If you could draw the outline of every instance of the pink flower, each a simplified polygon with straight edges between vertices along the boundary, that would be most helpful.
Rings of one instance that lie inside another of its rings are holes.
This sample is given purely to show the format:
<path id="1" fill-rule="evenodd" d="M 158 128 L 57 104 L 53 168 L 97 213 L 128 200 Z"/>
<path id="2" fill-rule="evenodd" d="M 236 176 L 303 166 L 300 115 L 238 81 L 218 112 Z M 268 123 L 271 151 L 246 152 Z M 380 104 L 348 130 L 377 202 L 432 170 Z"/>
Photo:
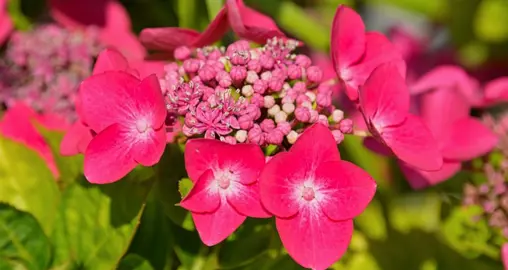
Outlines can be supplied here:
<path id="1" fill-rule="evenodd" d="M 281 32 L 272 19 L 246 6 L 242 0 L 228 0 L 225 5 L 205 30 L 201 33 L 191 29 L 173 27 L 155 28 L 148 28 L 143 30 L 140 35 L 140 39 L 146 48 L 170 52 L 181 46 L 196 47 L 200 47 L 211 44 L 223 37 L 231 25 L 233 30 L 240 38 L 250 40 L 261 44 L 266 42 L 267 39 L 275 37 L 284 37 L 285 35 Z"/>
<path id="2" fill-rule="evenodd" d="M 88 26 L 97 26 L 100 30 L 100 39 L 107 45 L 120 50 L 130 60 L 142 60 L 147 53 L 137 38 L 132 32 L 130 19 L 128 13 L 119 1 L 113 0 L 95 0 L 79 1 L 57 0 L 49 0 L 51 14 L 55 21 L 68 28 L 73 29 L 83 29 Z"/>
<path id="3" fill-rule="evenodd" d="M 426 171 L 418 170 L 409 165 L 401 163 L 401 168 L 413 189 L 418 189 L 434 185 L 450 178 L 460 171 L 462 162 L 471 160 L 487 153 L 493 149 L 498 143 L 498 138 L 495 133 L 490 130 L 480 121 L 474 118 L 469 115 L 471 106 L 463 95 L 454 88 L 447 87 L 443 87 L 426 93 L 420 97 L 420 114 L 424 123 L 428 126 L 436 140 L 439 149 L 443 157 L 443 165 L 441 169 L 436 171 Z"/>
<path id="4" fill-rule="evenodd" d="M 40 115 L 39 115 L 29 107 L 22 103 L 16 103 L 4 114 L 0 122 L 0 134 L 7 138 L 22 144 L 38 153 L 43 159 L 55 177 L 58 178 L 59 174 L 51 149 L 41 134 L 35 127 L 33 123 L 35 121 L 40 123 L 42 119 Z"/>
<path id="5" fill-rule="evenodd" d="M 9 0 L 0 0 L 0 45 L 2 45 L 7 39 L 11 32 L 13 28 L 13 24 L 7 12 L 7 1 Z"/>
<path id="6" fill-rule="evenodd" d="M 372 135 L 386 146 L 401 160 L 421 170 L 438 170 L 441 168 L 443 161 L 436 142 L 429 130 L 420 118 L 409 113 L 410 101 L 410 97 L 404 79 L 400 74 L 397 66 L 392 63 L 385 63 L 376 68 L 366 82 L 364 86 L 360 88 L 360 108 L 366 122 Z"/>
<path id="7" fill-rule="evenodd" d="M 197 230 L 203 242 L 209 246 L 218 244 L 234 232 L 243 222 L 247 216 L 262 218 L 271 216 L 262 207 L 259 197 L 258 177 L 265 163 L 265 157 L 259 146 L 252 144 L 241 144 L 231 145 L 225 142 L 209 139 L 192 139 L 186 144 L 184 156 L 186 169 L 190 179 L 194 182 L 194 186 L 190 192 L 182 201 L 180 205 L 191 212 Z"/>
<path id="8" fill-rule="evenodd" d="M 358 88 L 363 85 L 373 70 L 382 63 L 393 62 L 396 66 L 400 76 L 405 77 L 406 71 L 406 65 L 400 54 L 385 36 L 377 32 L 365 32 L 365 26 L 359 14 L 347 6 L 341 5 L 336 12 L 333 23 L 331 42 L 332 61 L 337 74 L 344 84 L 346 89 L 346 93 L 351 100 L 356 101 L 358 98 Z"/>
<path id="9" fill-rule="evenodd" d="M 79 91 L 79 113 L 82 121 L 88 125 L 97 135 L 91 140 L 86 149 L 84 163 L 84 173 L 89 182 L 103 184 L 117 181 L 139 164 L 146 166 L 152 166 L 160 160 L 166 144 L 166 135 L 164 127 L 164 122 L 167 114 L 158 79 L 154 74 L 142 80 L 126 72 L 120 71 L 108 71 L 91 76 L 82 82 Z"/>
<path id="10" fill-rule="evenodd" d="M 504 267 L 505 270 L 508 270 L 508 243 L 504 243 L 501 249 L 501 256 Z"/>
<path id="11" fill-rule="evenodd" d="M 482 105 L 487 106 L 496 104 L 504 102 L 508 102 L 508 77 L 500 77 L 487 83 L 484 87 L 484 100 Z"/>
<path id="12" fill-rule="evenodd" d="M 342 257 L 348 247 L 353 231 L 353 224 L 352 219 L 364 210 L 375 194 L 376 184 L 368 174 L 358 167 L 346 161 L 341 160 L 334 137 L 327 127 L 320 124 L 316 124 L 304 131 L 287 153 L 283 152 L 276 155 L 265 165 L 259 180 L 261 200 L 266 209 L 275 215 L 277 229 L 283 244 L 291 257 L 303 267 L 315 269 L 325 269 Z"/>

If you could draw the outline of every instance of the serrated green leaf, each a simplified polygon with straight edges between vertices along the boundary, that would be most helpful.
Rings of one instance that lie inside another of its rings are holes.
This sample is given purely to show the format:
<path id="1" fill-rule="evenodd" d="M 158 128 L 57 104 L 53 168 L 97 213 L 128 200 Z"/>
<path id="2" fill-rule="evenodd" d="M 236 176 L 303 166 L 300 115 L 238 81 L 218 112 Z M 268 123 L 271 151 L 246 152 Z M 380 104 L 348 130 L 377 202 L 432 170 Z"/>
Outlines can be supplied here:
<path id="1" fill-rule="evenodd" d="M 179 182 L 179 192 L 181 196 L 182 199 L 189 193 L 193 186 L 193 185 L 192 181 L 188 178 L 182 178 Z"/>
<path id="2" fill-rule="evenodd" d="M 77 265 L 85 269 L 112 269 L 120 260 L 128 248 L 137 228 L 143 210 L 146 197 L 154 181 L 140 181 L 129 175 L 119 181 L 111 184 L 101 185 L 93 185 L 82 179 L 66 189 L 63 194 L 61 207 L 59 213 L 61 223 L 52 238 L 55 244 L 57 251 L 54 265 L 57 266 L 63 263 L 68 263 L 69 258 L 73 265 Z"/>
<path id="3" fill-rule="evenodd" d="M 121 270 L 152 270 L 154 269 L 147 260 L 140 256 L 136 254 L 128 254 L 123 258 L 119 264 L 116 269 Z"/>
<path id="4" fill-rule="evenodd" d="M 9 205 L 0 202 L 0 263 L 0 269 L 19 269 L 22 265 L 24 269 L 37 270 L 44 270 L 48 268 L 51 257 L 51 249 L 49 240 L 35 218 L 30 214 L 26 212 L 20 211 Z"/>
<path id="5" fill-rule="evenodd" d="M 48 168 L 46 164 L 38 154 L 23 145 L 0 136 L 0 202 L 4 202 L 12 205 L 18 209 L 31 213 L 38 220 L 46 234 L 50 234 L 52 230 L 57 210 L 60 200 L 60 195 L 56 181 Z"/>

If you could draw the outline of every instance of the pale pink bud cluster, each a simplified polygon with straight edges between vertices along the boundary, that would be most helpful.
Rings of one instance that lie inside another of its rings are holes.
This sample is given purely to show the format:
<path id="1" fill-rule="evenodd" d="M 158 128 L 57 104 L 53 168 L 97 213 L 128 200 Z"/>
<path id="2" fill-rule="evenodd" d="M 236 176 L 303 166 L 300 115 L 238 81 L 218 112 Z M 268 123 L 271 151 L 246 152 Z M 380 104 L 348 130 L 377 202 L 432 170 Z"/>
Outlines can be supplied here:
<path id="1" fill-rule="evenodd" d="M 292 40 L 283 40 L 274 38 L 268 41 L 263 47 L 251 48 L 249 43 L 244 40 L 237 41 L 226 48 L 208 47 L 192 50 L 186 47 L 181 47 L 174 51 L 176 62 L 167 65 L 165 77 L 161 81 L 166 98 L 168 113 L 183 119 L 183 134 L 188 137 L 197 137 L 214 138 L 231 143 L 251 142 L 261 145 L 289 145 L 294 143 L 298 137 L 306 128 L 315 123 L 321 123 L 330 128 L 337 143 L 342 142 L 345 133 L 352 133 L 353 124 L 351 120 L 344 118 L 344 113 L 332 105 L 332 84 L 322 82 L 323 72 L 318 66 L 313 66 L 309 56 L 292 54 L 298 44 Z"/>
<path id="2" fill-rule="evenodd" d="M 98 32 L 92 28 L 78 32 L 72 32 L 56 25 L 50 24 L 37 27 L 30 31 L 24 32 L 14 32 L 11 37 L 4 56 L 0 61 L 0 102 L 9 107 L 13 102 L 22 101 L 38 112 L 55 113 L 67 117 L 70 122 L 75 118 L 74 101 L 77 91 L 77 87 L 80 82 L 91 75 L 92 69 L 95 59 L 102 48 L 98 40 Z"/>

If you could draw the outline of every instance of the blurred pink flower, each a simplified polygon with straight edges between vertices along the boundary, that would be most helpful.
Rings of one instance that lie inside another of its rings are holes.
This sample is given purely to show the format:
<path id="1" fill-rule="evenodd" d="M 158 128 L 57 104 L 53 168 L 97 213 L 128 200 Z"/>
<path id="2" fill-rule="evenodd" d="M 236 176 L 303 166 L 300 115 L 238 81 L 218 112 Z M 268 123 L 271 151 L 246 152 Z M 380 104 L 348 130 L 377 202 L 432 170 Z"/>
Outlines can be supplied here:
<path id="1" fill-rule="evenodd" d="M 276 217 L 276 227 L 282 242 L 291 257 L 305 268 L 320 269 L 325 269 L 342 257 L 349 245 L 353 231 L 353 224 L 352 219 L 361 213 L 367 206 L 374 196 L 376 189 L 376 184 L 370 176 L 360 168 L 346 161 L 342 161 L 333 135 L 327 127 L 321 124 L 315 124 L 302 133 L 288 152 L 281 152 L 268 161 L 260 176 L 260 192 L 262 204 Z"/>
<path id="2" fill-rule="evenodd" d="M 381 64 L 391 62 L 396 66 L 400 76 L 405 77 L 406 73 L 406 65 L 401 55 L 385 36 L 377 32 L 365 32 L 365 26 L 360 15 L 347 6 L 342 5 L 338 7 L 335 15 L 332 28 L 331 47 L 332 61 L 339 79 L 343 82 L 347 96 L 353 101 L 357 102 L 358 96 L 358 88 L 363 85 L 373 70 Z"/>
<path id="3" fill-rule="evenodd" d="M 504 267 L 505 270 L 508 270 L 508 243 L 504 243 L 501 249 L 501 256 Z"/>
<path id="4" fill-rule="evenodd" d="M 7 4 L 8 0 L 0 0 L 0 45 L 4 45 L 3 44 L 7 39 L 14 27 L 12 21 L 9 16 L 7 12 Z"/>
<path id="5" fill-rule="evenodd" d="M 194 186 L 187 196 L 183 199 L 180 205 L 191 212 L 197 230 L 203 243 L 209 246 L 215 245 L 221 242 L 234 232 L 243 222 L 248 217 L 264 218 L 272 216 L 262 207 L 259 195 L 258 177 L 265 164 L 265 158 L 260 146 L 253 144 L 239 144 L 233 145 L 213 139 L 192 139 L 187 142 L 185 149 L 185 166 L 190 179 L 194 182 Z"/>
<path id="6" fill-rule="evenodd" d="M 148 28 L 143 30 L 140 35 L 141 42 L 149 49 L 173 52 L 177 48 L 181 46 L 185 46 L 193 48 L 200 47 L 211 44 L 223 37 L 230 26 L 236 34 L 241 38 L 263 44 L 270 38 L 277 37 L 285 37 L 272 19 L 246 6 L 242 0 L 227 0 L 226 4 L 208 26 L 202 33 L 191 29 L 174 27 L 154 28 Z"/>
<path id="7" fill-rule="evenodd" d="M 410 101 L 410 97 L 404 79 L 400 74 L 397 66 L 392 63 L 385 63 L 376 68 L 366 82 L 360 89 L 360 109 L 374 138 L 389 148 L 397 158 L 418 168 L 424 170 L 437 170 L 441 168 L 443 161 L 436 142 L 433 136 L 427 127 L 418 116 L 413 115 L 409 113 Z"/>

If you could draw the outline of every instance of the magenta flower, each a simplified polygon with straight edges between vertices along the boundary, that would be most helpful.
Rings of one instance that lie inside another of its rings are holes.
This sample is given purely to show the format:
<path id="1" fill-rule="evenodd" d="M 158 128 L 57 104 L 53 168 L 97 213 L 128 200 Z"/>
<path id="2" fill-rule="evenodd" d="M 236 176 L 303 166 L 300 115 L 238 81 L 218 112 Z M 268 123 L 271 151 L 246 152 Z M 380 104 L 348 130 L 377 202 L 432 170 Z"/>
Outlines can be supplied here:
<path id="1" fill-rule="evenodd" d="M 13 24 L 12 21 L 8 15 L 6 5 L 7 7 L 7 1 L 9 0 L 0 0 L 0 45 L 2 45 L 7 39 L 11 32 L 13 28 Z"/>
<path id="2" fill-rule="evenodd" d="M 498 144 L 498 138 L 495 133 L 488 128 L 480 121 L 474 118 L 469 115 L 471 106 L 463 95 L 454 88 L 449 88 L 443 87 L 426 93 L 420 96 L 419 111 L 423 121 L 428 126 L 436 140 L 439 149 L 443 157 L 443 165 L 441 169 L 436 171 L 426 171 L 418 170 L 407 164 L 401 163 L 401 168 L 410 184 L 414 189 L 418 189 L 434 185 L 450 178 L 460 171 L 462 162 L 468 161 L 481 156 L 492 150 Z"/>
<path id="3" fill-rule="evenodd" d="M 358 98 L 358 88 L 363 85 L 374 69 L 382 63 L 393 62 L 396 66 L 400 76 L 405 77 L 406 71 L 406 65 L 401 55 L 385 36 L 377 32 L 365 32 L 365 26 L 359 14 L 347 6 L 342 5 L 338 7 L 335 15 L 332 28 L 331 47 L 332 59 L 337 75 L 345 86 L 346 93 L 351 100 L 356 101 Z"/>
<path id="4" fill-rule="evenodd" d="M 171 52 L 181 46 L 185 46 L 193 48 L 210 45 L 224 36 L 230 26 L 233 30 L 240 38 L 253 41 L 261 44 L 266 42 L 267 39 L 275 37 L 283 37 L 285 36 L 279 29 L 272 19 L 246 6 L 242 0 L 228 0 L 225 5 L 204 31 L 200 33 L 195 30 L 175 27 L 153 28 L 144 29 L 140 34 L 140 39 L 147 49 L 151 49 Z"/>
<path id="5" fill-rule="evenodd" d="M 140 60 L 144 58 L 146 51 L 131 30 L 131 24 L 128 12 L 125 9 L 122 4 L 115 0 L 95 0 L 79 1 L 57 0 L 49 0 L 52 18 L 56 21 L 67 28 L 74 30 L 82 30 L 89 26 L 94 26 L 99 28 L 101 41 L 106 45 L 118 49 L 130 60 Z"/>
<path id="6" fill-rule="evenodd" d="M 443 163 L 442 157 L 439 151 L 438 146 L 430 131 L 419 117 L 409 113 L 410 101 L 410 97 L 404 79 L 400 74 L 397 66 L 392 63 L 385 63 L 376 68 L 366 82 L 360 89 L 360 108 L 369 129 L 373 136 L 380 142 L 389 148 L 397 158 L 421 170 L 439 170 Z"/>
<path id="7" fill-rule="evenodd" d="M 499 77 L 487 83 L 484 87 L 484 92 L 483 90 L 484 95 L 483 106 L 488 106 L 504 102 L 508 102 L 508 77 Z"/>
<path id="8" fill-rule="evenodd" d="M 333 135 L 324 125 L 315 124 L 304 132 L 288 152 L 281 152 L 268 161 L 260 176 L 260 193 L 262 203 L 268 211 L 275 215 L 277 229 L 283 244 L 291 257 L 303 267 L 315 269 L 326 269 L 341 257 L 345 252 L 351 239 L 353 231 L 353 224 L 352 219 L 364 210 L 375 194 L 376 184 L 368 174 L 358 167 L 346 161 L 342 161 Z"/>
<path id="9" fill-rule="evenodd" d="M 259 146 L 252 144 L 241 144 L 231 145 L 225 142 L 209 139 L 193 139 L 188 141 L 185 148 L 185 166 L 190 179 L 194 182 L 194 186 L 190 192 L 182 201 L 180 205 L 191 212 L 197 230 L 203 242 L 209 246 L 216 245 L 228 237 L 243 223 L 247 216 L 261 218 L 271 216 L 262 206 L 259 197 L 258 177 L 265 164 L 265 157 Z"/>
<path id="10" fill-rule="evenodd" d="M 504 267 L 505 270 L 508 269 L 508 243 L 504 243 L 501 249 L 501 256 Z"/>
<path id="11" fill-rule="evenodd" d="M 91 76 L 82 82 L 79 91 L 79 111 L 81 120 L 97 134 L 88 145 L 85 152 L 84 167 L 84 173 L 89 182 L 103 184 L 117 181 L 139 164 L 146 166 L 152 166 L 160 160 L 166 144 L 166 135 L 164 127 L 164 123 L 166 116 L 166 111 L 158 79 L 154 74 L 141 80 L 125 71 L 108 71 Z"/>

